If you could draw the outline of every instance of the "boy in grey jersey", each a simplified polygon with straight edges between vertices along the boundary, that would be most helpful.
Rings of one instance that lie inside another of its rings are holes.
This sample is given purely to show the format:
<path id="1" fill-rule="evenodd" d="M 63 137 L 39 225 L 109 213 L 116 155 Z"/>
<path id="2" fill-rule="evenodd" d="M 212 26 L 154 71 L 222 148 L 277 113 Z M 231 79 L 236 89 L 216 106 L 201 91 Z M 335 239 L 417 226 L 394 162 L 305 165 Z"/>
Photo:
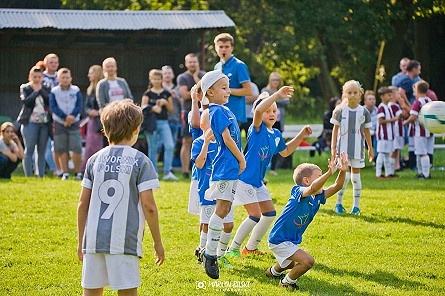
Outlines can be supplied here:
<path id="1" fill-rule="evenodd" d="M 164 259 L 164 250 L 159 229 L 158 213 L 152 190 L 159 188 L 159 181 L 152 163 L 145 155 L 131 147 L 136 141 L 143 118 L 141 110 L 130 99 L 109 103 L 103 110 L 101 118 L 105 134 L 109 141 L 110 145 L 93 155 L 87 162 L 78 209 L 78 258 L 83 261 L 82 284 L 84 295 L 102 295 L 104 286 L 109 285 L 111 289 L 121 291 L 128 295 L 137 295 L 137 288 L 140 284 L 140 275 L 138 258 L 142 256 L 142 242 L 145 220 L 147 220 L 154 243 L 157 259 L 156 264 L 161 265 Z"/>

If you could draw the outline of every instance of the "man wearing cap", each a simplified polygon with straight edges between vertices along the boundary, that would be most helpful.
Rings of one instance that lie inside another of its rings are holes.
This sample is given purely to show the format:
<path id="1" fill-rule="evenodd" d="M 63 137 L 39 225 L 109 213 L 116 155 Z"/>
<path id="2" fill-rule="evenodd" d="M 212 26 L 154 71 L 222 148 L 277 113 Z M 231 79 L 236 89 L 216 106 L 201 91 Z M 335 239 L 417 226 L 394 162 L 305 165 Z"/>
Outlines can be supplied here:
<path id="1" fill-rule="evenodd" d="M 214 70 L 221 70 L 229 79 L 229 85 L 231 93 L 228 103 L 226 105 L 235 115 L 239 124 L 242 123 L 247 122 L 246 111 L 246 103 L 245 96 L 252 96 L 252 91 L 248 69 L 244 62 L 238 59 L 232 54 L 233 51 L 234 39 L 229 33 L 223 33 L 216 36 L 214 40 L 216 53 L 220 58 L 220 62 L 215 65 Z"/>

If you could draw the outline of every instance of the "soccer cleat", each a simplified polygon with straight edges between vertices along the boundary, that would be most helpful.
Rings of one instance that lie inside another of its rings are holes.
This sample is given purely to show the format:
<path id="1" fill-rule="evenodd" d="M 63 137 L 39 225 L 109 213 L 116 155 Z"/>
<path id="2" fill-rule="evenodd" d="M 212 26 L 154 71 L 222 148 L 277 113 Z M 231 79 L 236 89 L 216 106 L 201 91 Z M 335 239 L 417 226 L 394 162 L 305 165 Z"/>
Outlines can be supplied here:
<path id="1" fill-rule="evenodd" d="M 63 173 L 61 180 L 69 180 L 70 178 L 70 174 L 68 173 Z"/>
<path id="2" fill-rule="evenodd" d="M 195 250 L 194 254 L 197 258 L 197 260 L 198 264 L 202 263 L 202 259 L 201 252 L 206 248 L 204 247 L 202 248 L 198 246 Z"/>
<path id="3" fill-rule="evenodd" d="M 74 176 L 74 180 L 82 180 L 83 178 L 83 174 L 81 173 L 76 173 L 75 178 Z"/>
<path id="4" fill-rule="evenodd" d="M 357 207 L 353 207 L 353 208 L 350 213 L 351 214 L 360 215 L 360 213 L 361 213 L 359 208 Z"/>
<path id="5" fill-rule="evenodd" d="M 216 256 L 211 256 L 206 254 L 204 250 L 201 253 L 202 263 L 208 276 L 213 279 L 217 279 L 219 278 L 219 274 L 218 261 Z"/>
<path id="6" fill-rule="evenodd" d="M 425 179 L 424 175 L 420 173 L 421 174 L 419 174 L 415 177 L 418 179 Z"/>
<path id="7" fill-rule="evenodd" d="M 220 256 L 222 257 L 219 257 L 217 261 L 218 261 L 218 266 L 222 267 L 223 268 L 229 269 L 233 269 L 233 266 L 225 256 Z"/>
<path id="8" fill-rule="evenodd" d="M 228 258 L 236 258 L 240 257 L 240 253 L 239 249 L 233 249 L 231 250 L 226 252 L 226 254 L 224 256 Z"/>
<path id="9" fill-rule="evenodd" d="M 171 172 L 168 172 L 170 173 L 164 175 L 162 179 L 166 181 L 177 181 L 180 179 L 178 178 Z"/>
<path id="10" fill-rule="evenodd" d="M 335 213 L 338 214 L 339 214 L 339 215 L 344 213 L 345 209 L 341 204 L 337 204 L 335 207 Z"/>
<path id="11" fill-rule="evenodd" d="M 288 283 L 283 283 L 282 280 L 280 280 L 278 286 L 281 287 L 288 288 L 286 289 L 293 290 L 298 290 L 299 288 L 297 284 L 296 283 L 292 284 Z"/>
<path id="12" fill-rule="evenodd" d="M 280 279 L 284 277 L 286 275 L 283 273 L 279 274 L 281 275 L 276 276 L 272 274 L 271 269 L 274 267 L 272 266 L 268 268 L 267 268 L 265 272 L 266 276 L 270 278 L 278 279 L 278 278 Z"/>
<path id="13" fill-rule="evenodd" d="M 258 248 L 254 250 L 249 250 L 245 247 L 244 247 L 241 253 L 241 256 L 249 255 L 250 254 L 259 255 L 263 255 L 266 253 L 264 252 L 259 250 Z"/>

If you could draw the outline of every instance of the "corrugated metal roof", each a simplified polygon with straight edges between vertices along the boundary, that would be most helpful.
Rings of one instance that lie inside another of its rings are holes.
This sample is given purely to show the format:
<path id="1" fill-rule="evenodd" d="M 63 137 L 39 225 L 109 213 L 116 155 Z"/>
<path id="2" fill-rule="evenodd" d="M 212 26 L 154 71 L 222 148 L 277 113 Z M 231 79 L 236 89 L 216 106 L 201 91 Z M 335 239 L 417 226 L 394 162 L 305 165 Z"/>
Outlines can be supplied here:
<path id="1" fill-rule="evenodd" d="M 75 10 L 39 9 L 0 9 L 0 29 L 11 28 L 24 28 L 37 29 L 49 27 L 64 30 L 70 29 L 77 30 L 142 30 L 146 29 L 163 30 L 178 30 L 193 29 L 216 28 L 232 27 L 236 25 L 222 10 L 214 11 L 123 11 Z"/>

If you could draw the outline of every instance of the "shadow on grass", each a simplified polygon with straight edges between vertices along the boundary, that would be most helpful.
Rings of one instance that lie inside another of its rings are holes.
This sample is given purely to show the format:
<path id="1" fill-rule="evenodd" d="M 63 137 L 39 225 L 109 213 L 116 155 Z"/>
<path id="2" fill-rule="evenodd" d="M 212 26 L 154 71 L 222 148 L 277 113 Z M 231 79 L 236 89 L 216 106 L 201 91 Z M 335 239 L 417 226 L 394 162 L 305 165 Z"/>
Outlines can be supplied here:
<path id="1" fill-rule="evenodd" d="M 351 271 L 330 267 L 324 264 L 316 263 L 314 269 L 318 271 L 321 271 L 335 275 L 342 276 L 351 276 L 364 279 L 370 281 L 377 283 L 384 286 L 389 286 L 400 289 L 401 288 L 405 290 L 408 287 L 415 288 L 419 288 L 424 287 L 424 284 L 414 281 L 408 280 L 404 280 L 398 277 L 393 274 L 379 270 L 377 270 L 372 273 L 365 273 L 357 271 Z"/>
<path id="2" fill-rule="evenodd" d="M 396 223 L 402 223 L 409 224 L 415 226 L 431 227 L 438 229 L 445 229 L 445 225 L 432 222 L 419 221 L 412 219 L 408 218 L 396 217 L 387 217 L 383 216 L 377 217 L 373 217 L 365 215 L 356 215 L 344 214 L 340 216 L 351 218 L 371 223 L 385 223 L 389 222 Z M 329 209 L 320 209 L 319 211 L 326 214 L 338 216 L 333 210 Z"/>

